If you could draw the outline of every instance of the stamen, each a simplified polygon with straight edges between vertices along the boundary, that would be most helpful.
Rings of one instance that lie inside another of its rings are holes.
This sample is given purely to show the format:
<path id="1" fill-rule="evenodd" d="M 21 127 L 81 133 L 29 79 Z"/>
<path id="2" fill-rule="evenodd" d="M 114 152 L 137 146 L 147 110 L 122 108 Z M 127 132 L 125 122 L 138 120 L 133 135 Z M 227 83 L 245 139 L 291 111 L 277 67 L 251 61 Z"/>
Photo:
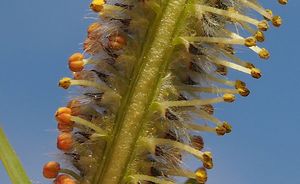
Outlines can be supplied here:
<path id="1" fill-rule="evenodd" d="M 206 58 L 210 59 L 208 60 L 216 64 L 222 65 L 236 70 L 242 72 L 246 73 L 247 74 L 251 75 L 251 69 L 245 67 L 234 63 L 232 63 L 228 61 L 220 59 L 216 57 L 211 56 Z"/>
<path id="2" fill-rule="evenodd" d="M 269 59 L 270 55 L 268 51 L 264 48 L 261 48 L 257 46 L 251 46 L 253 47 L 249 47 L 249 48 L 258 54 L 260 58 L 265 59 Z M 244 38 L 239 35 L 235 33 L 231 32 L 231 37 L 236 38 Z"/>
<path id="3" fill-rule="evenodd" d="M 224 102 L 233 102 L 234 100 L 234 95 L 230 94 L 224 94 L 223 97 L 219 97 L 208 99 L 196 99 L 184 101 L 173 101 L 157 102 L 159 104 L 163 107 L 167 108 L 170 107 L 182 107 L 195 106 L 199 106 L 204 105 L 217 103 Z"/>
<path id="4" fill-rule="evenodd" d="M 173 147 L 187 152 L 193 155 L 201 160 L 206 167 L 207 169 L 211 169 L 213 167 L 211 153 L 209 152 L 202 152 L 188 145 L 175 141 L 167 139 L 159 138 L 152 138 L 144 137 L 140 139 L 149 146 L 150 146 L 151 150 L 155 149 L 156 145 L 168 145 Z"/>
<path id="5" fill-rule="evenodd" d="M 207 77 L 207 79 L 215 82 L 229 86 L 230 86 L 234 87 L 236 83 L 236 81 L 230 81 L 226 79 L 221 78 L 217 78 L 212 75 L 207 74 L 209 75 L 205 76 Z"/>
<path id="6" fill-rule="evenodd" d="M 220 88 L 204 87 L 187 86 L 176 86 L 177 89 L 181 90 L 197 92 L 212 93 L 217 94 L 224 93 L 237 94 L 239 93 L 238 90 L 234 89 Z"/>
<path id="7" fill-rule="evenodd" d="M 76 116 L 71 116 L 71 121 L 72 121 L 78 124 L 85 126 L 94 130 L 98 133 L 97 134 L 101 135 L 103 138 L 107 137 L 107 133 L 101 128 L 97 126 L 91 122 Z"/>
<path id="8" fill-rule="evenodd" d="M 237 39 L 230 38 L 212 37 L 181 37 L 181 39 L 191 42 L 205 42 L 210 43 L 227 44 L 240 45 L 244 45 L 248 47 L 254 46 L 256 45 L 256 41 L 255 38 L 251 37 L 245 39 L 243 38 L 235 38 Z"/>
<path id="9" fill-rule="evenodd" d="M 259 21 L 255 19 L 249 17 L 241 14 L 239 13 L 234 12 L 220 9 L 208 6 L 202 5 L 196 5 L 196 10 L 200 11 L 201 12 L 205 11 L 208 12 L 217 14 L 223 16 L 228 17 L 234 20 L 247 22 L 256 26 L 260 28 L 265 26 L 262 25 L 262 23 L 265 24 L 265 22 L 263 21 Z"/>
<path id="10" fill-rule="evenodd" d="M 269 19 L 272 19 L 272 15 L 268 13 L 265 9 L 253 3 L 248 0 L 238 0 L 245 5 L 246 6 L 247 6 L 252 9 L 256 11 L 265 17 Z"/>
<path id="11" fill-rule="evenodd" d="M 120 97 L 115 91 L 108 87 L 104 84 L 100 84 L 96 82 L 85 80 L 75 80 L 70 78 L 64 77 L 66 78 L 62 78 L 59 82 L 59 87 L 61 87 L 65 89 L 67 89 L 71 86 L 81 86 L 92 87 L 104 92 L 109 92 L 113 93 L 116 97 Z"/>

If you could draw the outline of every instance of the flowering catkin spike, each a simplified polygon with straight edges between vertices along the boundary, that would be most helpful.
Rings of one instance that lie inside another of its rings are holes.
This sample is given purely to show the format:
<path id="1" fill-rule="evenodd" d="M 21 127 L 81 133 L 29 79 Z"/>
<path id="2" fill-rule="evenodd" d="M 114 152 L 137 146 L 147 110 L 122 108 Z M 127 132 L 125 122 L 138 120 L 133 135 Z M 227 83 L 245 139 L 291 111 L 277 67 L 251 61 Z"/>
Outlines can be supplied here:
<path id="1" fill-rule="evenodd" d="M 245 61 L 239 53 L 240 46 L 255 53 L 262 59 L 270 59 L 270 52 L 257 44 L 266 40 L 264 32 L 273 27 L 279 27 L 282 23 L 281 16 L 273 16 L 273 11 L 265 8 L 256 0 L 208 0 L 204 1 L 190 0 L 170 0 L 166 1 L 156 0 L 91 0 L 90 7 L 96 18 L 87 28 L 87 35 L 83 43 L 83 52 L 73 53 L 67 61 L 73 77 L 62 78 L 59 82 L 59 86 L 64 89 L 78 90 L 66 107 L 59 108 L 55 114 L 60 133 L 57 139 L 57 146 L 73 165 L 74 171 L 60 169 L 59 173 L 64 173 L 69 175 L 58 175 L 57 171 L 45 176 L 57 177 L 54 183 L 59 184 L 73 183 L 96 184 L 145 183 L 176 184 L 176 180 L 173 176 L 187 177 L 187 181 L 206 183 L 208 175 L 206 169 L 213 168 L 212 154 L 205 151 L 204 141 L 199 134 L 205 132 L 220 136 L 231 133 L 232 127 L 229 123 L 220 120 L 214 116 L 214 105 L 221 103 L 231 103 L 241 96 L 246 97 L 251 93 L 245 82 L 239 79 L 227 80 L 232 71 L 238 71 L 257 79 L 263 75 L 254 62 Z M 202 162 L 203 167 L 194 172 L 183 167 L 187 153 L 194 156 Z M 277 0 L 281 4 L 287 4 L 287 0 Z M 245 30 L 244 34 L 240 35 L 239 27 Z"/>

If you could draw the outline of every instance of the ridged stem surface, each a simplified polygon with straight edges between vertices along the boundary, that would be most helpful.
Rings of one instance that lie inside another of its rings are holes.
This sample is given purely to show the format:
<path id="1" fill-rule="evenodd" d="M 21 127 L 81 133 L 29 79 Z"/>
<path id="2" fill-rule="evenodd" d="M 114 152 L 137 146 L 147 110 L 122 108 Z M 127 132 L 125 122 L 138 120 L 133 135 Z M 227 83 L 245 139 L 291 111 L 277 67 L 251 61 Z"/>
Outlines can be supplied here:
<path id="1" fill-rule="evenodd" d="M 159 78 L 166 62 L 168 62 L 168 52 L 173 46 L 173 35 L 176 28 L 176 24 L 180 21 L 182 13 L 186 5 L 186 0 L 172 0 L 167 3 L 162 15 L 161 19 L 154 32 L 153 40 L 144 55 L 143 55 L 141 67 L 133 77 L 134 81 L 134 85 L 132 85 L 131 95 L 127 100 L 126 105 L 124 109 L 122 118 L 117 122 L 119 127 L 113 140 L 113 143 L 109 153 L 109 159 L 106 159 L 102 169 L 101 175 L 98 180 L 97 184 L 116 184 L 121 183 L 122 178 L 135 145 L 141 128 L 143 119 L 150 104 L 153 99 L 153 95 L 158 84 Z"/>

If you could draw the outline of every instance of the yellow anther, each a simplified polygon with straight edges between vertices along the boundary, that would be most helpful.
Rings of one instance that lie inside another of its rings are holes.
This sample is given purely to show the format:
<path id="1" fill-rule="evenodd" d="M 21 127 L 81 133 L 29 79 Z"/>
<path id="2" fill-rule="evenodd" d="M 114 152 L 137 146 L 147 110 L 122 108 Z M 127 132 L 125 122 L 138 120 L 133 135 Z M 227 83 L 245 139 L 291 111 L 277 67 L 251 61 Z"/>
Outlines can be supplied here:
<path id="1" fill-rule="evenodd" d="M 251 70 L 251 74 L 253 78 L 259 79 L 261 76 L 261 71 L 259 69 L 255 68 L 254 68 L 252 69 Z"/>
<path id="2" fill-rule="evenodd" d="M 225 122 L 221 125 L 226 129 L 226 133 L 230 133 L 232 131 L 232 127 L 229 123 Z"/>
<path id="3" fill-rule="evenodd" d="M 264 48 L 263 47 L 259 53 L 258 53 L 260 58 L 265 59 L 269 59 L 270 55 L 269 51 Z"/>
<path id="4" fill-rule="evenodd" d="M 241 88 L 245 88 L 246 87 L 246 83 L 242 81 L 238 80 L 236 80 L 235 85 L 236 90 L 237 89 Z"/>
<path id="5" fill-rule="evenodd" d="M 240 95 L 245 97 L 249 95 L 250 94 L 250 90 L 245 87 L 241 88 L 238 88 L 238 91 Z"/>
<path id="6" fill-rule="evenodd" d="M 280 27 L 282 23 L 282 20 L 280 16 L 275 16 L 272 18 L 272 22 L 275 27 Z"/>
<path id="7" fill-rule="evenodd" d="M 261 31 L 257 31 L 254 35 L 254 36 L 258 42 L 262 42 L 265 41 L 265 37 L 263 32 Z"/>
<path id="8" fill-rule="evenodd" d="M 227 102 L 234 102 L 235 100 L 235 96 L 232 94 L 224 94 L 223 97 L 224 101 Z"/>
<path id="9" fill-rule="evenodd" d="M 203 166 L 207 169 L 212 169 L 213 167 L 212 155 L 211 152 L 204 152 L 203 155 Z"/>
<path id="10" fill-rule="evenodd" d="M 199 184 L 203 184 L 207 181 L 208 175 L 207 177 L 207 172 L 205 168 L 201 168 L 197 169 L 195 173 L 197 182 L 199 182 Z"/>
<path id="11" fill-rule="evenodd" d="M 249 37 L 245 39 L 245 44 L 244 42 L 245 46 L 249 47 L 256 46 L 256 39 L 253 37 Z"/>
<path id="12" fill-rule="evenodd" d="M 103 5 L 105 5 L 106 1 L 104 0 L 93 0 L 91 4 L 90 3 L 90 8 L 95 12 L 101 12 L 102 8 L 103 10 Z"/>
<path id="13" fill-rule="evenodd" d="M 265 20 L 264 20 L 260 22 L 257 26 L 259 30 L 263 31 L 267 31 L 269 27 L 268 22 Z"/>
<path id="14" fill-rule="evenodd" d="M 221 136 L 225 135 L 227 130 L 222 126 L 217 126 L 215 129 L 215 130 L 217 134 L 217 135 Z"/>
<path id="15" fill-rule="evenodd" d="M 288 0 L 278 0 L 279 3 L 283 5 L 286 5 L 288 2 Z"/>
<path id="16" fill-rule="evenodd" d="M 66 78 L 62 78 L 59 82 L 59 87 L 61 87 L 65 89 L 68 89 L 70 87 L 71 83 L 71 78 L 64 77 Z"/>
<path id="17" fill-rule="evenodd" d="M 273 17 L 273 13 L 272 10 L 268 9 L 265 11 L 271 16 L 269 17 Z M 264 16 L 264 17 L 267 21 L 271 21 L 270 20 L 269 18 Z"/>

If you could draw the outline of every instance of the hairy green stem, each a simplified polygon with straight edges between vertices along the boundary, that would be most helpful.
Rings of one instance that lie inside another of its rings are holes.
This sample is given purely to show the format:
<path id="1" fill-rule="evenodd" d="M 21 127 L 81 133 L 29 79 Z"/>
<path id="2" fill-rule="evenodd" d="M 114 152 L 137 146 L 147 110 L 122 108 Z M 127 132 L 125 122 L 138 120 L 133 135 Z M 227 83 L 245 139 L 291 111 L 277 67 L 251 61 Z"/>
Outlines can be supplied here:
<path id="1" fill-rule="evenodd" d="M 0 128 L 0 159 L 2 162 L 9 176 L 12 183 L 15 184 L 31 184 L 31 182 L 26 173 L 17 155 L 12 147 L 9 142 L 2 128 Z"/>
<path id="2" fill-rule="evenodd" d="M 169 56 L 169 52 L 173 47 L 173 35 L 177 25 L 181 18 L 182 12 L 186 5 L 186 0 L 172 0 L 167 3 L 163 14 L 160 21 L 155 30 L 153 41 L 142 58 L 142 64 L 136 77 L 134 75 L 135 82 L 131 91 L 131 96 L 127 101 L 127 102 L 124 114 L 121 120 L 117 122 L 119 127 L 114 139 L 109 156 L 105 163 L 98 181 L 97 184 L 109 183 L 110 184 L 117 184 L 122 182 L 122 179 L 131 156 L 141 128 L 143 119 L 153 99 L 155 89 L 157 88 L 158 82 L 164 69 L 165 63 L 168 62 Z"/>

